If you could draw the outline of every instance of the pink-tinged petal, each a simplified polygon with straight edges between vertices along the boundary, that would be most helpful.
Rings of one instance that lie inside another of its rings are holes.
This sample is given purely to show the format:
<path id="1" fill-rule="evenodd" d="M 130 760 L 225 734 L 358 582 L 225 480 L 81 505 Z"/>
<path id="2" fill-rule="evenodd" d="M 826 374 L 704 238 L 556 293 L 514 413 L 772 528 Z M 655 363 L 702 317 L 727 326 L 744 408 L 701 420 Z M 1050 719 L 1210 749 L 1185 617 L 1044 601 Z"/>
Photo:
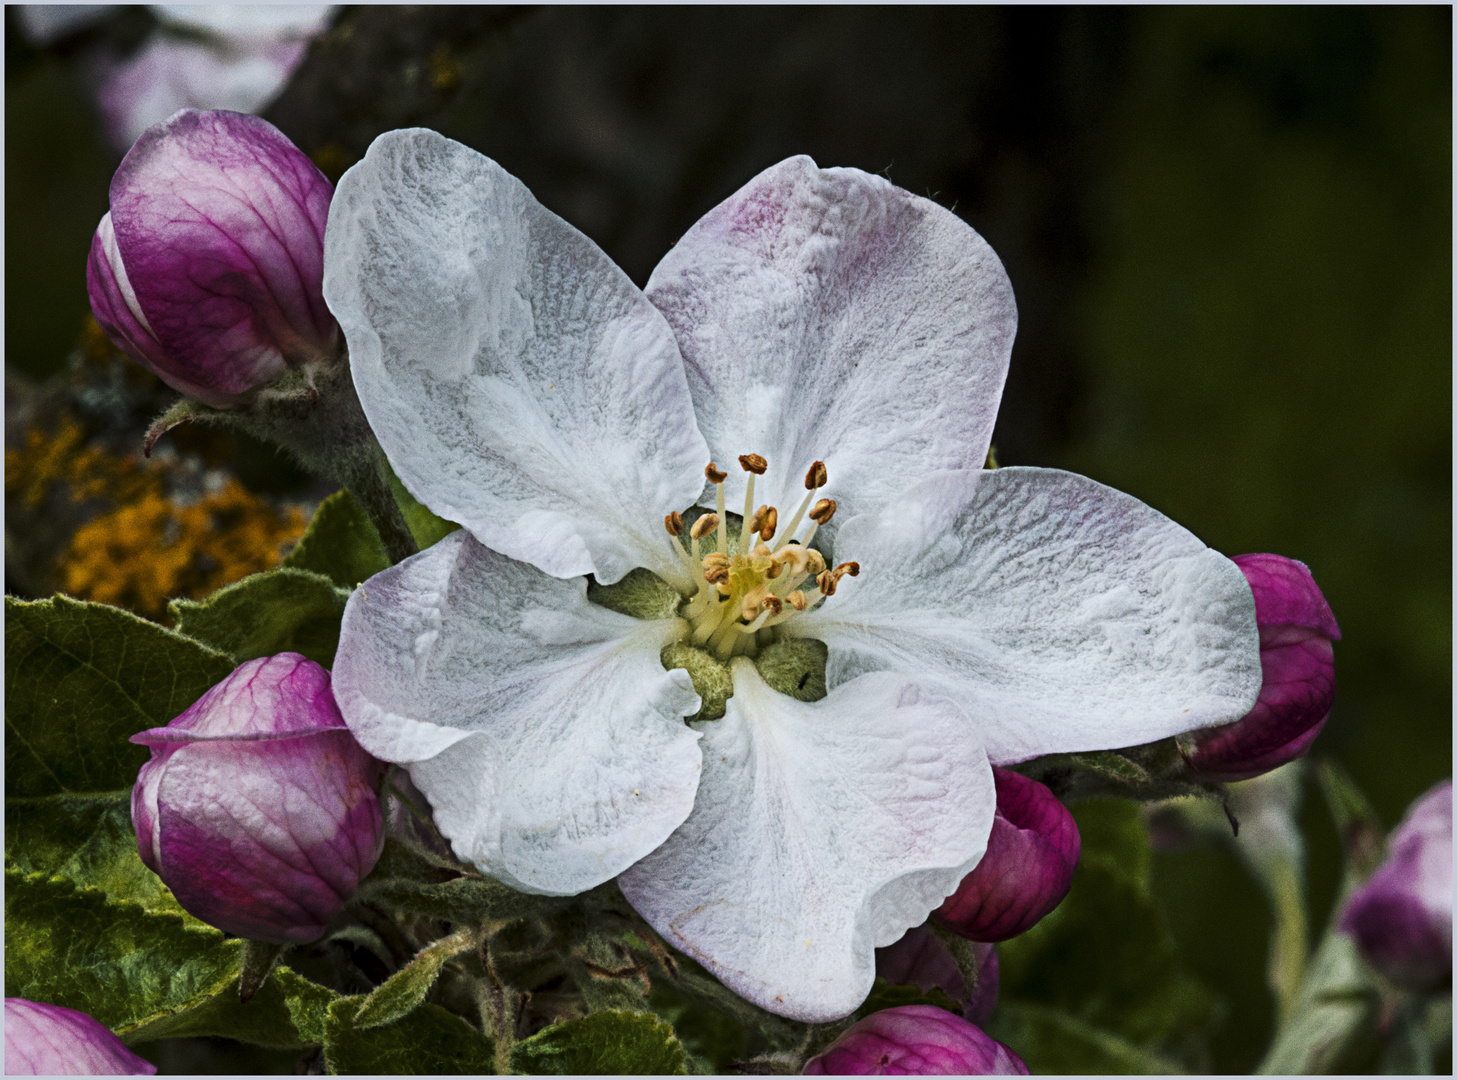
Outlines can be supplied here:
<path id="1" fill-rule="evenodd" d="M 948 947 L 929 927 L 914 927 L 894 944 L 876 949 L 876 975 L 895 985 L 915 985 L 925 993 L 937 987 L 950 998 L 961 1002 L 965 1018 L 978 1025 L 986 1024 L 994 1011 L 999 989 L 999 961 L 993 943 L 974 942 L 978 979 L 973 993 L 967 998 L 963 977 Z"/>
<path id="2" fill-rule="evenodd" d="M 863 1001 L 874 983 L 874 947 L 891 944 L 924 919 L 980 858 L 996 802 L 989 769 L 969 720 L 950 701 L 925 695 L 914 684 L 883 672 L 866 676 L 809 705 L 770 690 L 746 657 L 732 661 L 734 692 L 723 719 L 702 724 L 703 773 L 691 815 L 666 842 L 617 878 L 624 896 L 668 942 L 696 959 L 737 994 L 774 1013 L 814 1023 L 845 1017 Z"/>
<path id="3" fill-rule="evenodd" d="M 1419 991 L 1431 991 L 1449 982 L 1452 968 L 1453 868 L 1453 802 L 1451 780 L 1442 782 L 1415 802 L 1388 841 L 1387 857 L 1368 880 L 1350 896 L 1341 918 L 1341 929 L 1355 938 L 1360 950 L 1373 967 L 1397 982 Z"/>
<path id="4" fill-rule="evenodd" d="M 986 1035 L 975 1024 L 933 1006 L 906 1006 L 878 1011 L 851 1027 L 803 1069 L 804 1075 L 1028 1075 L 1027 1066 L 1007 1047 Z"/>
<path id="5" fill-rule="evenodd" d="M 1232 558 L 1248 581 L 1255 601 L 1263 681 L 1257 702 L 1249 714 L 1232 724 L 1190 733 L 1181 740 L 1181 748 L 1192 773 L 1203 779 L 1231 781 L 1257 776 L 1303 755 L 1326 723 L 1335 694 L 1333 643 L 1341 634 L 1330 609 L 1305 564 L 1274 554 L 1252 554 Z"/>
<path id="6" fill-rule="evenodd" d="M 971 940 L 986 942 L 1003 941 L 1027 931 L 1057 906 L 1069 891 L 1080 854 L 1080 836 L 1072 815 L 1046 786 L 1006 769 L 993 768 L 997 794 L 997 811 L 985 856 L 932 917 L 943 926 Z"/>
<path id="7" fill-rule="evenodd" d="M 5 1075 L 154 1075 L 157 1067 L 128 1050 L 118 1037 L 93 1018 L 76 1010 L 14 998 L 6 998 L 4 1005 Z"/>
<path id="8" fill-rule="evenodd" d="M 329 361 L 337 345 L 337 327 L 322 298 L 323 240 L 332 188 L 316 167 L 274 127 L 259 118 L 231 112 L 185 110 L 146 131 L 125 157 L 110 186 L 111 211 L 99 229 L 87 273 L 95 314 L 118 344 L 180 391 L 217 407 L 233 406 L 292 367 Z"/>
<path id="9" fill-rule="evenodd" d="M 383 821 L 375 790 L 382 767 L 348 733 L 331 692 L 328 672 L 297 654 L 287 653 L 246 662 L 167 727 L 140 733 L 132 741 L 151 746 L 153 757 L 141 770 L 133 795 L 133 817 L 142 856 L 190 913 L 228 933 L 260 941 L 301 943 L 316 939 L 373 866 L 383 842 Z"/>
<path id="10" fill-rule="evenodd" d="M 590 573 L 610 584 L 640 565 L 686 587 L 689 581 L 662 525 L 665 514 L 689 507 L 703 491 L 708 449 L 698 428 L 681 358 L 670 327 L 627 276 L 588 238 L 537 202 L 523 184 L 492 160 L 434 132 L 411 128 L 382 134 L 343 178 L 328 222 L 326 295 L 348 338 L 352 376 L 369 423 L 405 486 L 437 514 L 460 523 L 487 547 L 563 579 Z"/>
<path id="11" fill-rule="evenodd" d="M 829 482 L 822 494 L 838 501 L 840 520 L 881 509 L 909 484 L 930 471 L 981 467 L 986 457 L 1017 324 L 1011 285 L 997 256 L 979 235 L 947 209 L 857 169 L 822 169 L 802 155 L 767 169 L 696 223 L 656 267 L 645 292 L 671 323 L 684 358 L 701 428 L 717 463 L 728 468 L 728 506 L 736 509 L 744 500 L 745 474 L 734 464 L 739 454 L 759 453 L 769 468 L 757 481 L 755 502 L 776 505 L 784 522 L 804 495 L 803 477 L 815 459 L 826 462 Z"/>

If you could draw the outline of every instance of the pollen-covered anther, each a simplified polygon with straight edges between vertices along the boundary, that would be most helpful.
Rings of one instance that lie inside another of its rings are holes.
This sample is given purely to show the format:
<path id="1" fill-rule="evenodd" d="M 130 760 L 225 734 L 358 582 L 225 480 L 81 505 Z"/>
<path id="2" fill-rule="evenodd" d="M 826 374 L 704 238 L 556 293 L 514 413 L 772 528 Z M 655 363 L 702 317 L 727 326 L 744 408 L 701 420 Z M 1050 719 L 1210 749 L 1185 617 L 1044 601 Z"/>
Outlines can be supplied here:
<path id="1" fill-rule="evenodd" d="M 814 490 L 825 486 L 827 482 L 827 471 L 823 461 L 815 461 L 805 475 L 804 485 L 807 490 Z"/>
<path id="2" fill-rule="evenodd" d="M 838 580 L 834 575 L 833 571 L 825 570 L 816 576 L 816 583 L 822 595 L 827 597 L 835 594 Z"/>
<path id="3" fill-rule="evenodd" d="M 749 521 L 749 530 L 752 534 L 760 532 L 772 508 L 767 505 L 760 505 L 754 512 Z"/>
<path id="4" fill-rule="evenodd" d="M 772 560 L 765 573 L 766 578 L 770 580 L 774 580 L 780 577 L 784 571 L 784 564 L 777 560 Z"/>
<path id="5" fill-rule="evenodd" d="M 711 552 L 703 557 L 702 564 L 705 570 L 715 567 L 720 567 L 727 570 L 730 565 L 730 560 L 728 556 L 719 552 Z"/>
<path id="6" fill-rule="evenodd" d="M 837 578 L 847 574 L 852 577 L 858 577 L 860 572 L 860 566 L 858 562 L 852 561 L 848 561 L 838 565 L 834 571 Z"/>
<path id="7" fill-rule="evenodd" d="M 727 472 L 718 470 L 714 463 L 710 462 L 704 470 L 705 476 L 711 483 L 720 484 L 724 482 L 727 478 Z"/>
<path id="8" fill-rule="evenodd" d="M 670 536 L 676 537 L 680 535 L 683 529 L 684 521 L 681 512 L 675 511 L 665 516 L 664 521 L 664 525 L 666 530 Z"/>
<path id="9" fill-rule="evenodd" d="M 779 597 L 772 595 L 765 596 L 761 602 L 762 610 L 768 611 L 771 616 L 778 616 L 783 611 L 783 602 Z"/>
<path id="10" fill-rule="evenodd" d="M 706 581 L 711 584 L 715 584 L 727 582 L 729 577 L 729 571 L 727 566 L 713 566 L 709 567 L 705 567 L 704 574 Z"/>
<path id="11" fill-rule="evenodd" d="M 836 501 L 829 499 L 820 499 L 809 513 L 810 518 L 821 525 L 827 524 L 834 515 L 837 508 Z"/>
<path id="12" fill-rule="evenodd" d="M 778 522 L 778 513 L 775 507 L 769 506 L 760 527 L 757 531 L 762 540 L 766 542 L 774 538 Z"/>
<path id="13" fill-rule="evenodd" d="M 716 529 L 719 523 L 719 516 L 714 513 L 707 513 L 696 520 L 690 530 L 690 537 L 696 540 L 701 538 Z"/>
<path id="14" fill-rule="evenodd" d="M 750 554 L 755 557 L 763 559 L 772 558 L 772 553 L 766 544 L 761 542 L 752 548 Z"/>
<path id="15" fill-rule="evenodd" d="M 739 455 L 738 461 L 745 471 L 761 476 L 767 469 L 766 459 L 757 454 Z"/>
<path id="16" fill-rule="evenodd" d="M 801 612 L 807 609 L 808 602 L 802 590 L 795 590 L 786 595 L 785 600 L 797 611 Z"/>

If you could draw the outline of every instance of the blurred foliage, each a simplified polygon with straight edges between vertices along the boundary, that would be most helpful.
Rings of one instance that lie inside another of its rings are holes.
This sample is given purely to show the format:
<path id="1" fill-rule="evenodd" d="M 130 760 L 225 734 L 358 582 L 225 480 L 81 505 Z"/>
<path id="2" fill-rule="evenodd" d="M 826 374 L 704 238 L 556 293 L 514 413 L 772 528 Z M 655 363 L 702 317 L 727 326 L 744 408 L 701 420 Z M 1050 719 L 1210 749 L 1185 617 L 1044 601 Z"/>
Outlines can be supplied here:
<path id="1" fill-rule="evenodd" d="M 642 282 L 689 224 L 758 171 L 794 152 L 878 172 L 952 207 L 994 244 L 1017 290 L 1021 324 L 995 440 L 1005 463 L 1067 466 L 1147 500 L 1223 552 L 1274 551 L 1307 561 L 1341 624 L 1338 703 L 1315 751 L 1342 762 L 1389 826 L 1417 794 L 1451 771 L 1451 12 L 1449 8 L 514 9 L 366 7 L 345 9 L 267 115 L 335 178 L 384 130 L 413 123 L 433 127 L 494 157 Z M 7 585 L 35 596 L 52 591 L 64 555 L 95 513 L 117 514 L 154 466 L 122 464 L 168 396 L 149 375 L 100 349 L 85 327 L 84 260 L 115 160 L 98 137 L 83 64 L 95 36 L 39 51 L 17 44 L 7 16 Z M 1247 1071 L 1259 1060 L 1273 1028 L 1272 1002 L 1264 980 L 1269 914 L 1260 892 L 1229 847 L 1198 846 L 1175 854 L 1128 849 L 1149 868 L 1114 880 L 1107 861 L 1089 860 L 1062 919 L 1072 926 L 1103 883 L 1156 912 L 1134 929 L 1181 974 L 1211 989 L 1219 1003 L 1198 1027 L 1205 1049 L 1156 1045 L 1212 1071 Z M 173 585 L 132 581 L 130 562 L 182 541 L 185 509 L 203 505 L 207 471 L 226 468 L 255 495 L 227 581 L 270 566 L 303 523 L 272 497 L 322 498 L 274 452 L 222 434 L 175 431 L 166 506 L 111 519 L 76 559 L 78 588 L 119 588 L 117 602 L 155 605 L 166 587 L 200 600 L 197 554 L 222 541 L 196 523 Z M 1017 981 L 1012 943 L 1006 1024 L 1052 1032 L 1132 1066 L 1154 1067 L 1164 1056 L 1119 1059 L 1128 1048 L 1092 1025 L 1098 1010 Z M 1340 845 L 1319 800 L 1306 801 L 1312 928 L 1323 925 L 1340 878 Z M 1090 852 L 1115 847 L 1116 825 L 1078 808 Z M 348 588 L 373 556 L 361 550 L 316 569 Z M 1114 947 L 1060 934 L 1050 921 L 1046 949 Z"/>

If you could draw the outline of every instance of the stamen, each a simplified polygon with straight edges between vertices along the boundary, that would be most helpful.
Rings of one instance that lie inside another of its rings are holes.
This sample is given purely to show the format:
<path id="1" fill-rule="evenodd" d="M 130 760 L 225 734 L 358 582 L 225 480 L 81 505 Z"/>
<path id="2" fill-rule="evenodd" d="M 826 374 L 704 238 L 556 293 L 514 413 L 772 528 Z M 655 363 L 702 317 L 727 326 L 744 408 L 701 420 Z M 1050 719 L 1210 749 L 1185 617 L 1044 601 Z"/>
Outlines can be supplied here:
<path id="1" fill-rule="evenodd" d="M 754 511 L 749 523 L 749 530 L 756 533 L 761 531 L 770 509 L 767 505 L 762 505 Z"/>
<path id="2" fill-rule="evenodd" d="M 697 519 L 690 530 L 690 537 L 695 540 L 701 539 L 705 535 L 717 527 L 720 521 L 719 515 L 712 513 L 708 513 Z"/>
<path id="3" fill-rule="evenodd" d="M 760 528 L 757 530 L 762 540 L 766 542 L 773 539 L 777 527 L 778 513 L 775 507 L 768 507 Z"/>
<path id="4" fill-rule="evenodd" d="M 753 515 L 755 479 L 767 469 L 767 463 L 761 455 L 749 454 L 738 457 L 741 467 L 750 474 L 748 478 L 739 545 L 740 552 L 747 546 L 748 538 L 751 534 L 750 522 Z"/>
<path id="5" fill-rule="evenodd" d="M 718 470 L 714 463 L 710 462 L 706 467 L 704 471 L 707 479 L 716 485 L 721 484 L 726 480 L 728 474 L 724 471 Z"/>
<path id="6" fill-rule="evenodd" d="M 795 590 L 788 595 L 785 599 L 795 610 L 801 612 L 805 610 L 808 605 L 805 595 L 801 590 Z"/>
<path id="7" fill-rule="evenodd" d="M 756 475 L 762 475 L 767 469 L 766 459 L 756 453 L 738 456 L 739 463 L 744 470 Z"/>
<path id="8" fill-rule="evenodd" d="M 821 593 L 826 596 L 830 596 L 834 594 L 837 586 L 837 580 L 834 576 L 832 571 L 826 570 L 817 576 L 816 581 L 818 587 Z"/>
<path id="9" fill-rule="evenodd" d="M 804 482 L 805 489 L 812 491 L 825 486 L 827 482 L 827 471 L 823 461 L 815 461 L 806 474 Z"/>
<path id="10" fill-rule="evenodd" d="M 814 509 L 810 512 L 810 516 L 817 524 L 827 524 L 835 514 L 838 504 L 832 499 L 821 499 L 816 503 Z"/>
<path id="11" fill-rule="evenodd" d="M 784 535 L 776 549 L 781 548 L 792 538 L 817 490 L 827 482 L 827 471 L 823 461 L 817 461 L 812 464 L 805 477 L 806 495 L 796 510 Z M 806 538 L 800 542 L 808 545 L 810 539 Z M 812 527 L 807 537 L 812 537 L 814 528 Z"/>
<path id="12" fill-rule="evenodd" d="M 683 526 L 683 518 L 680 512 L 675 511 L 665 516 L 664 521 L 665 528 L 669 535 L 676 539 L 681 533 Z"/>

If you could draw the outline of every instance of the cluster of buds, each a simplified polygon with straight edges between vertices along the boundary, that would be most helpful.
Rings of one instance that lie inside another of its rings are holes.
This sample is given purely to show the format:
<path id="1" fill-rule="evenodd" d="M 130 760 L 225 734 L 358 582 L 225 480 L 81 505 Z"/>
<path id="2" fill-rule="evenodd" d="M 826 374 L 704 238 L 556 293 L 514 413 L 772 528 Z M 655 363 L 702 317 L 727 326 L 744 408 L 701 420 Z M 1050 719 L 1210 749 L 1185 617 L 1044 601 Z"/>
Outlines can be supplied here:
<path id="1" fill-rule="evenodd" d="M 383 820 L 375 790 L 383 767 L 359 746 L 345 725 L 331 691 L 329 672 L 296 653 L 247 661 L 167 726 L 138 733 L 131 741 L 151 747 L 152 759 L 142 767 L 132 794 L 132 815 L 143 861 L 164 880 L 185 910 L 225 932 L 264 943 L 303 943 L 317 939 L 377 860 L 383 841 Z"/>

